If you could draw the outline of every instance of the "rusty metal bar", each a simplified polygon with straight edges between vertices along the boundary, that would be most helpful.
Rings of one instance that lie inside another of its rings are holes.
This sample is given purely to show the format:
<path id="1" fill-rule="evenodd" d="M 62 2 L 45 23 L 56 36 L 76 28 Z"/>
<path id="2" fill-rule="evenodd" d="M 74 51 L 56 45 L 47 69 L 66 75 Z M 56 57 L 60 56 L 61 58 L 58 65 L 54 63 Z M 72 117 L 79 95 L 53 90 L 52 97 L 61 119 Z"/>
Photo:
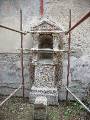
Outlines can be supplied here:
<path id="1" fill-rule="evenodd" d="M 0 103 L 0 107 L 8 100 L 22 87 L 22 85 L 21 85 L 11 93 L 4 101 Z"/>
<path id="2" fill-rule="evenodd" d="M 3 26 L 5 25 L 0 25 L 1 28 L 4 28 L 18 33 L 22 33 L 22 34 L 26 35 L 26 33 L 22 31 L 17 30 L 9 27 Z"/>
<path id="3" fill-rule="evenodd" d="M 40 14 L 42 18 L 44 11 L 44 6 L 43 8 L 44 1 L 42 0 L 40 0 Z"/>
<path id="4" fill-rule="evenodd" d="M 71 51 L 70 53 L 71 45 L 70 47 L 71 41 L 71 32 L 69 32 L 68 45 L 68 60 L 67 73 L 67 88 L 69 86 L 69 82 L 70 70 L 70 55 Z M 69 11 L 69 30 L 71 27 L 71 8 Z M 66 102 L 68 102 L 68 91 L 66 91 Z"/>
<path id="5" fill-rule="evenodd" d="M 66 35 L 75 28 L 84 21 L 89 17 L 90 17 L 90 11 L 83 17 L 74 25 L 65 33 Z"/>
<path id="6" fill-rule="evenodd" d="M 68 92 L 81 104 L 90 114 L 90 109 L 77 97 L 75 96 L 77 95 L 75 95 L 71 92 L 69 88 L 65 87 Z"/>
<path id="7" fill-rule="evenodd" d="M 24 85 L 24 72 L 23 68 L 24 70 L 23 63 L 23 34 L 21 32 L 21 68 L 22 80 L 22 84 L 23 96 L 24 99 L 24 88 L 25 90 Z M 20 8 L 20 29 L 22 32 L 22 10 Z"/>

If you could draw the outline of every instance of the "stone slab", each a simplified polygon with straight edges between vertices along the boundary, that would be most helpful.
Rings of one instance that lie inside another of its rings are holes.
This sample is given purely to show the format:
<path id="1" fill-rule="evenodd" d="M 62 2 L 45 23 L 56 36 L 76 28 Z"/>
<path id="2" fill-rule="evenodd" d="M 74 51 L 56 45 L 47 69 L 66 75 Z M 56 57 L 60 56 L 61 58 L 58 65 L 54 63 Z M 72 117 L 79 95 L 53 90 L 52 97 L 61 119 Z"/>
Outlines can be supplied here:
<path id="1" fill-rule="evenodd" d="M 34 105 L 34 110 L 33 111 L 34 113 L 33 114 L 34 120 L 37 119 L 39 119 L 46 120 L 47 116 L 47 98 L 43 96 L 38 96 L 40 97 L 36 97 Z"/>
<path id="2" fill-rule="evenodd" d="M 29 95 L 29 99 L 30 103 L 34 103 L 36 98 L 36 97 L 41 96 L 45 96 L 47 99 L 48 103 L 46 104 L 51 105 L 57 105 L 58 103 L 58 92 L 57 88 L 53 88 L 52 86 L 52 88 L 44 87 L 38 87 L 40 88 L 33 86 L 32 87 Z"/>

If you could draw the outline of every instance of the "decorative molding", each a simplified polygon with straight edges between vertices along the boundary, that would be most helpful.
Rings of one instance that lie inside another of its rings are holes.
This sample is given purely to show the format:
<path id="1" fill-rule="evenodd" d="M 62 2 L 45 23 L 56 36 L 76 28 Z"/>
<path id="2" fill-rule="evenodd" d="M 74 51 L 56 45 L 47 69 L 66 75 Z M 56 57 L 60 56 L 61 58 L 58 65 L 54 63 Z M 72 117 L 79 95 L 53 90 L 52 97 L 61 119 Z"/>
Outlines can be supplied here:
<path id="1" fill-rule="evenodd" d="M 41 32 L 46 31 L 59 31 L 63 32 L 63 30 L 59 27 L 55 25 L 50 22 L 50 23 L 46 21 L 43 21 L 43 22 L 39 24 L 36 26 L 32 27 L 32 31 L 43 31 Z"/>

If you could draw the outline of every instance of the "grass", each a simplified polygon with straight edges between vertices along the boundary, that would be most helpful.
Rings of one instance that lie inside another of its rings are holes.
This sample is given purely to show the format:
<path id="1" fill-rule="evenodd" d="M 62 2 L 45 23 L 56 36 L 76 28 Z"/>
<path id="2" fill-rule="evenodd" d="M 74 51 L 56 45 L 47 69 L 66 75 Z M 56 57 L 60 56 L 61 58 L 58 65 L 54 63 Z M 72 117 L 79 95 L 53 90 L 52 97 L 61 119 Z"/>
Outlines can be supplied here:
<path id="1" fill-rule="evenodd" d="M 22 98 L 14 97 L 13 97 L 0 108 L 0 120 L 34 120 L 32 119 L 33 117 L 33 105 L 29 103 L 28 99 L 26 98 L 23 102 L 23 99 Z M 48 120 L 80 120 L 80 117 L 84 117 L 84 111 L 82 107 L 79 103 L 75 102 L 69 102 L 69 104 L 67 107 L 65 102 L 60 102 L 60 105 L 58 106 L 48 106 Z"/>

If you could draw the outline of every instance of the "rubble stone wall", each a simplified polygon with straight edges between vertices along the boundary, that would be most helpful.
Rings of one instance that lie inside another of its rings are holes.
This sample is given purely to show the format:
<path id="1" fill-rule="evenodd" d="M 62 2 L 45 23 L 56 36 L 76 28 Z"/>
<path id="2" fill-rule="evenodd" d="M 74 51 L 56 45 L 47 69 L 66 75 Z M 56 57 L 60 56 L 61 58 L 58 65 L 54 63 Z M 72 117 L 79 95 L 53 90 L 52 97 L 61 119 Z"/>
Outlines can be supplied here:
<path id="1" fill-rule="evenodd" d="M 55 66 L 51 65 L 46 65 L 42 64 L 44 65 L 41 64 L 36 66 L 35 67 L 35 83 L 34 83 L 36 87 L 42 87 L 40 86 L 47 87 L 54 87 L 55 75 Z"/>
<path id="2" fill-rule="evenodd" d="M 20 55 L 19 53 L 14 54 L 16 53 L 12 54 L 14 53 L 9 54 L 11 53 L 3 53 L 1 54 L 0 55 L 0 94 L 6 94 L 6 95 L 11 93 L 12 91 L 13 90 L 17 88 L 17 86 L 18 88 L 21 83 L 22 85 L 21 70 L 21 65 L 20 58 L 21 60 Z M 28 94 L 28 90 L 30 89 L 30 84 L 29 73 L 30 75 L 29 70 L 29 60 L 30 54 L 24 54 L 24 73 L 25 85 L 26 91 L 25 95 L 28 96 L 29 92 Z M 20 90 L 19 95 L 22 95 L 21 91 Z"/>
<path id="3" fill-rule="evenodd" d="M 85 91 L 87 87 L 90 82 L 90 39 L 89 41 L 90 35 L 90 18 L 86 20 L 80 25 L 75 29 L 72 31 L 71 49 L 76 51 L 77 52 L 71 54 L 71 67 L 70 74 L 71 72 L 70 79 L 70 85 L 72 89 L 73 92 L 81 98 L 85 97 Z M 17 52 L 18 49 L 20 49 L 20 35 L 10 31 L 6 31 L 5 29 L 0 28 L 0 52 L 3 54 L 0 54 L 0 93 L 4 93 L 5 94 L 9 93 L 14 89 L 10 89 L 15 87 L 16 88 L 21 82 L 21 77 L 20 70 L 21 72 L 20 65 L 20 54 L 17 53 L 15 54 L 11 52 Z M 23 11 L 23 30 L 27 31 L 28 30 L 30 29 L 31 23 L 30 25 L 31 22 L 35 23 L 35 19 L 40 16 L 39 15 L 39 4 L 38 0 L 0 0 L 0 24 L 2 24 L 19 30 L 19 11 L 21 7 Z M 72 11 L 72 25 L 77 22 L 81 16 L 82 16 L 90 10 L 90 0 L 45 0 L 44 3 L 44 7 L 45 7 L 44 11 L 44 15 L 49 18 L 53 19 L 64 28 L 65 31 L 68 30 L 69 16 L 69 9 L 73 10 Z M 65 99 L 65 93 L 66 91 L 64 87 L 66 85 L 67 69 L 67 61 L 66 56 L 63 60 L 63 74 L 62 85 L 62 89 L 59 90 L 59 99 Z M 29 54 L 25 54 L 24 57 L 24 70 L 25 82 L 28 83 L 30 79 L 29 78 Z M 29 50 L 32 46 L 33 40 L 32 42 L 32 38 L 29 33 L 27 36 L 24 36 L 24 48 Z M 67 49 L 67 38 L 64 42 L 65 49 Z M 29 87 L 29 84 L 26 84 L 27 87 Z M 27 90 L 27 97 L 28 95 L 28 88 Z"/>

